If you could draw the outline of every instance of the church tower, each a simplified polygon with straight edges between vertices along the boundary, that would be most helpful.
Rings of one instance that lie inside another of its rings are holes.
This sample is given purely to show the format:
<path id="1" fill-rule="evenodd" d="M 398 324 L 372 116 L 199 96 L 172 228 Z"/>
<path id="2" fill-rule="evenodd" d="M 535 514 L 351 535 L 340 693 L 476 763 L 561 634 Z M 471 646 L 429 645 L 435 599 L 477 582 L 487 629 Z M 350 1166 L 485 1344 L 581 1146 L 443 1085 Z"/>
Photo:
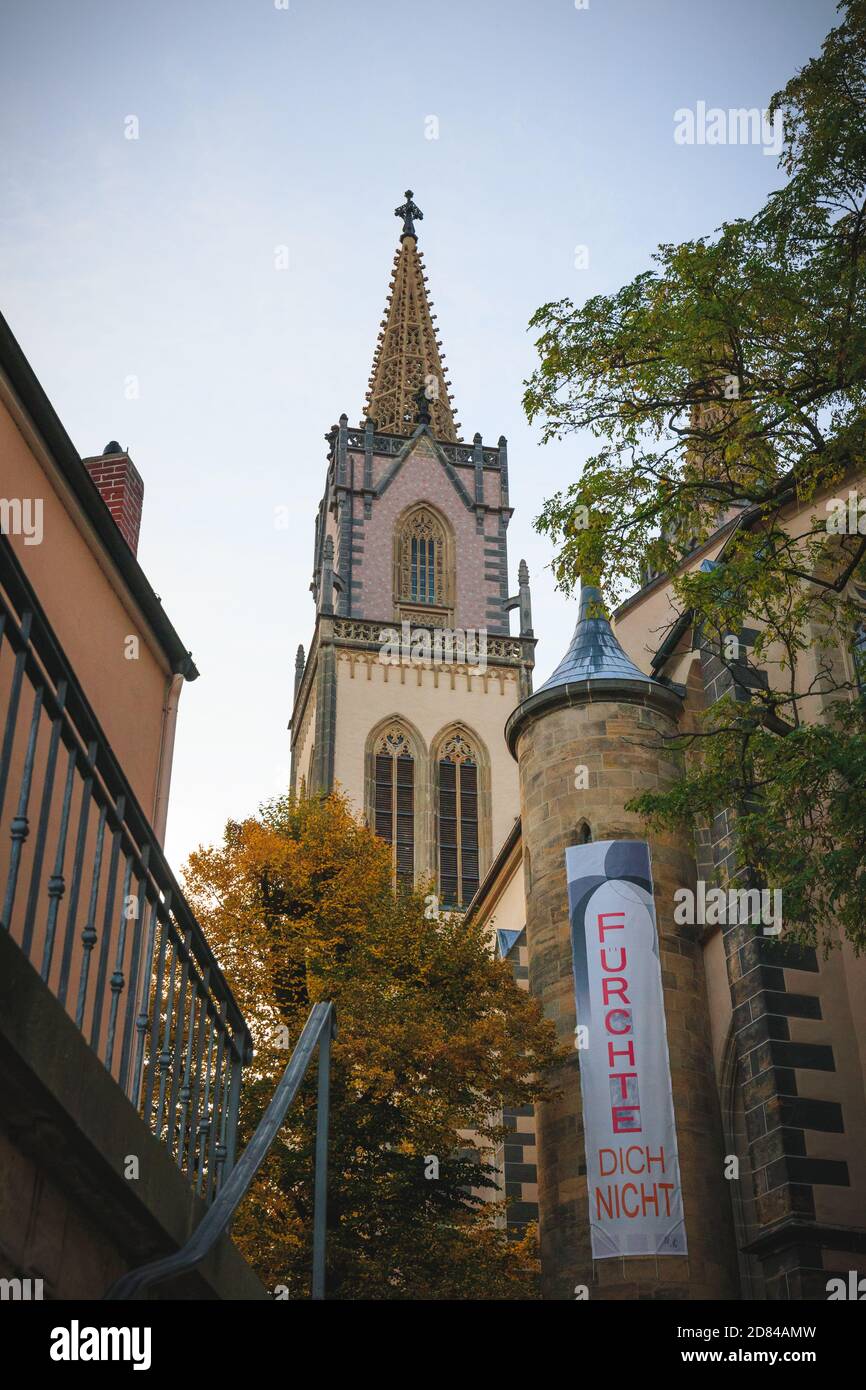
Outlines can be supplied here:
<path id="1" fill-rule="evenodd" d="M 506 439 L 486 447 L 479 432 L 469 444 L 462 442 L 445 371 L 415 225 L 423 216 L 407 190 L 405 203 L 395 211 L 402 224 L 362 422 L 352 429 L 344 413 L 330 431 L 324 492 L 316 518 L 312 589 L 317 613 L 308 656 L 298 651 L 291 730 L 293 789 L 317 793 L 341 787 L 391 847 L 395 882 L 430 879 L 443 906 L 466 907 L 518 815 L 518 778 L 502 732 L 510 713 L 530 694 L 534 644 L 527 567 L 519 565 L 517 593 L 510 597 L 506 533 L 510 517 Z M 510 636 L 509 611 L 519 608 L 519 634 Z"/>

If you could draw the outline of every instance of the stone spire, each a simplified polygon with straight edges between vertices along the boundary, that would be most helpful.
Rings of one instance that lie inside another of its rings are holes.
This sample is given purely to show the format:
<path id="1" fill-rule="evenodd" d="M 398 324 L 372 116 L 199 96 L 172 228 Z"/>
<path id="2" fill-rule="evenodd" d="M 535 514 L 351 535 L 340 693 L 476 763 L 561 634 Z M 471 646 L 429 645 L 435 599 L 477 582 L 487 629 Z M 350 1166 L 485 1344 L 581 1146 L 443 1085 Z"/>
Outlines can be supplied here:
<path id="1" fill-rule="evenodd" d="M 416 222 L 424 216 L 412 200 L 412 190 L 406 190 L 406 203 L 394 211 L 403 222 L 400 245 L 396 254 L 385 315 L 381 323 L 364 412 L 381 432 L 408 435 L 414 431 L 419 417 L 417 394 L 423 390 L 429 403 L 430 429 L 435 438 L 447 442 L 458 441 L 460 427 L 454 417 L 441 348 L 427 294 L 423 261 L 417 246 Z"/>

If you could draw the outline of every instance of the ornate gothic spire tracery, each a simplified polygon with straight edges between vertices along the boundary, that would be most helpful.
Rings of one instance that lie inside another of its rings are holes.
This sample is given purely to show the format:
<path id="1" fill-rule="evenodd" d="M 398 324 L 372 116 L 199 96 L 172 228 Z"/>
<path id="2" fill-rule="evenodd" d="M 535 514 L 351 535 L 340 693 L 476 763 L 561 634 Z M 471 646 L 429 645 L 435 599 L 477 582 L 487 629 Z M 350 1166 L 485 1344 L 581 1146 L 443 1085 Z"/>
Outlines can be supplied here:
<path id="1" fill-rule="evenodd" d="M 413 201 L 411 189 L 406 191 L 406 203 L 394 211 L 404 221 L 399 248 L 396 254 L 385 315 L 381 323 L 364 412 L 382 433 L 411 434 L 419 420 L 418 392 L 423 390 L 429 403 L 430 429 L 435 438 L 447 442 L 459 440 L 459 424 L 455 421 L 442 352 L 428 298 L 422 257 L 418 249 L 414 220 L 422 220 L 423 214 Z"/>

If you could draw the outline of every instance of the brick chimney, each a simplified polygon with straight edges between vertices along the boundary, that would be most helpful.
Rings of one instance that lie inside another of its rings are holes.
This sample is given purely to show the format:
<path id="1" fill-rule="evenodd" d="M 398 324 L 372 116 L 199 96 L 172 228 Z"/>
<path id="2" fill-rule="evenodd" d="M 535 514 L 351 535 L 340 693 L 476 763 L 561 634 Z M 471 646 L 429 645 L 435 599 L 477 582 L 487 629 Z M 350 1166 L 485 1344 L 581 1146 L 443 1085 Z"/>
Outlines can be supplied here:
<path id="1" fill-rule="evenodd" d="M 128 455 L 116 441 L 109 441 L 101 455 L 84 459 L 84 465 L 110 511 L 115 522 L 134 555 L 137 553 L 143 501 L 143 480 Z"/>

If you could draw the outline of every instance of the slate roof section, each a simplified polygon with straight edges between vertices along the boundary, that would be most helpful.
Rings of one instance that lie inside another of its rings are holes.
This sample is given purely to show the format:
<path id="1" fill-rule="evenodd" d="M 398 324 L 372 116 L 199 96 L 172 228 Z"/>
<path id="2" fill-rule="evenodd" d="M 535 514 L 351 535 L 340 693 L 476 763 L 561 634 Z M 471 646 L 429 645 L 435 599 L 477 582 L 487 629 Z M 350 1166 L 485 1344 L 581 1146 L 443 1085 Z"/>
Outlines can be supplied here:
<path id="1" fill-rule="evenodd" d="M 567 652 L 551 676 L 539 688 L 537 693 L 580 681 L 600 679 L 621 679 L 642 681 L 655 685 L 652 678 L 638 668 L 626 654 L 614 634 L 605 612 L 601 591 L 596 586 L 582 585 L 578 621 Z"/>

